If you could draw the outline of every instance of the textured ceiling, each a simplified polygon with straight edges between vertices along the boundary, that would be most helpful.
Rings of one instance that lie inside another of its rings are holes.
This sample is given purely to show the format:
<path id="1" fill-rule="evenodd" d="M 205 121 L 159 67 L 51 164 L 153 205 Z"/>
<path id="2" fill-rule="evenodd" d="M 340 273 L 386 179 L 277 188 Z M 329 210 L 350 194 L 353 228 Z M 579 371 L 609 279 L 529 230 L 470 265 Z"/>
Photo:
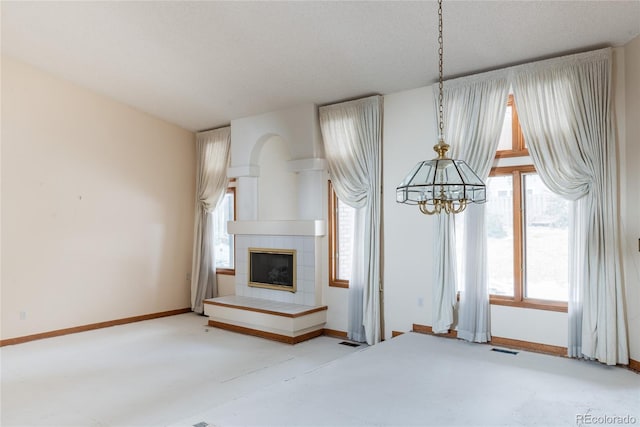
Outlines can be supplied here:
<path id="1" fill-rule="evenodd" d="M 234 119 L 306 103 L 323 104 L 375 93 L 385 94 L 432 84 L 437 78 L 437 7 L 435 2 L 378 1 L 374 2 L 192 2 L 188 1 L 144 2 L 0 2 L 2 52 L 190 130 L 201 130 L 229 123 Z M 640 34 L 640 0 L 630 1 L 444 1 L 445 76 L 456 76 L 597 47 L 622 45 Z"/>

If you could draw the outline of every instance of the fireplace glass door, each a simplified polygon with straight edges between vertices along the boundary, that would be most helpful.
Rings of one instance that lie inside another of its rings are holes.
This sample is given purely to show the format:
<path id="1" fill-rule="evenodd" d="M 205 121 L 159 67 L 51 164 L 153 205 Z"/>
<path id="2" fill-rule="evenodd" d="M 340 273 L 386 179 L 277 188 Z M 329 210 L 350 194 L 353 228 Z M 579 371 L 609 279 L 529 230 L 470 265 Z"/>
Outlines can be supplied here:
<path id="1" fill-rule="evenodd" d="M 296 292 L 296 250 L 252 248 L 249 248 L 249 286 L 288 291 L 291 292 Z"/>

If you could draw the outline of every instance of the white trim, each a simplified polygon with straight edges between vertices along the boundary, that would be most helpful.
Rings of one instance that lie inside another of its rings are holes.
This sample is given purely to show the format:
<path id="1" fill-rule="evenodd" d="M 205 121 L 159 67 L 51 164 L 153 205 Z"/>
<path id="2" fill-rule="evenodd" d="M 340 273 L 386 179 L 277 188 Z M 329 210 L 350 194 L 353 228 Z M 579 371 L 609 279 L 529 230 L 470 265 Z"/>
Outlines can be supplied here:
<path id="1" fill-rule="evenodd" d="M 241 235 L 276 235 L 299 236 L 324 236 L 326 232 L 325 220 L 303 220 L 299 221 L 291 220 L 284 220 L 282 221 L 228 221 L 227 226 L 228 234 Z"/>
<path id="2" fill-rule="evenodd" d="M 327 169 L 327 163 L 325 159 L 319 158 L 309 158 L 305 159 L 291 160 L 287 162 L 288 171 L 293 172 L 312 171 L 317 170 L 322 171 Z"/>

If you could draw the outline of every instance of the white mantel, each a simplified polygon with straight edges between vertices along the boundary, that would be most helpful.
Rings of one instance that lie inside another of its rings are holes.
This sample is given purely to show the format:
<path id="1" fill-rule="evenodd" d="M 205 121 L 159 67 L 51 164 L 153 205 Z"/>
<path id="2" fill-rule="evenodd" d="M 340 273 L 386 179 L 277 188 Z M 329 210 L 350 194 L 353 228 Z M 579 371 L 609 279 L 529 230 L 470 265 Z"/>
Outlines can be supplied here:
<path id="1" fill-rule="evenodd" d="M 280 221 L 231 221 L 227 223 L 227 229 L 229 234 L 238 235 L 260 235 L 283 236 L 307 236 L 320 237 L 326 234 L 326 224 L 324 220 L 282 220 Z"/>

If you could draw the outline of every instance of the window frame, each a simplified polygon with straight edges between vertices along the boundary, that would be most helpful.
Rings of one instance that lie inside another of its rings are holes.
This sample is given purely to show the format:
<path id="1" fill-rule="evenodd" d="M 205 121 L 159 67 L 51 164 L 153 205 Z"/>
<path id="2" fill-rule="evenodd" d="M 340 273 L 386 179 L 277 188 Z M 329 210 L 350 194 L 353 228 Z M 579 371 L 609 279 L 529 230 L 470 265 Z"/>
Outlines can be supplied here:
<path id="1" fill-rule="evenodd" d="M 524 296 L 525 277 L 524 264 L 524 215 L 523 192 L 523 175 L 538 173 L 532 164 L 514 166 L 498 167 L 492 168 L 489 177 L 511 175 L 512 177 L 513 193 L 513 249 L 514 293 L 513 297 L 509 296 L 490 294 L 490 304 L 538 309 L 545 310 L 563 312 L 567 312 L 567 302 L 528 298 Z"/>
<path id="2" fill-rule="evenodd" d="M 497 150 L 495 157 L 496 159 L 514 157 L 525 157 L 529 156 L 529 152 L 526 146 L 524 136 L 520 124 L 513 94 L 509 94 L 508 98 L 507 107 L 512 109 L 512 148 L 509 150 Z"/>
<path id="3" fill-rule="evenodd" d="M 489 177 L 512 175 L 513 213 L 513 251 L 514 255 L 513 260 L 514 284 L 513 297 L 509 296 L 490 294 L 490 304 L 562 312 L 568 312 L 568 302 L 529 298 L 525 297 L 524 288 L 525 284 L 524 253 L 524 212 L 523 175 L 537 173 L 533 163 L 511 166 L 492 166 Z M 507 106 L 512 108 L 512 149 L 497 151 L 495 157 L 496 161 L 501 158 L 514 157 L 528 157 L 529 153 L 526 147 L 513 96 L 510 93 Z"/>
<path id="4" fill-rule="evenodd" d="M 330 180 L 328 182 L 328 236 L 329 240 L 328 244 L 329 274 L 329 287 L 345 288 L 349 288 L 349 280 L 338 279 L 337 276 L 338 246 L 338 199 Z"/>
<path id="5" fill-rule="evenodd" d="M 231 275 L 235 276 L 236 258 L 235 250 L 236 248 L 236 237 L 237 236 L 233 235 L 233 249 L 234 247 L 233 256 L 233 262 L 234 268 L 216 268 L 216 274 L 223 275 Z M 224 194 L 233 194 L 233 210 L 234 222 L 237 217 L 237 201 L 236 192 L 235 179 L 231 179 L 227 188 Z"/>

